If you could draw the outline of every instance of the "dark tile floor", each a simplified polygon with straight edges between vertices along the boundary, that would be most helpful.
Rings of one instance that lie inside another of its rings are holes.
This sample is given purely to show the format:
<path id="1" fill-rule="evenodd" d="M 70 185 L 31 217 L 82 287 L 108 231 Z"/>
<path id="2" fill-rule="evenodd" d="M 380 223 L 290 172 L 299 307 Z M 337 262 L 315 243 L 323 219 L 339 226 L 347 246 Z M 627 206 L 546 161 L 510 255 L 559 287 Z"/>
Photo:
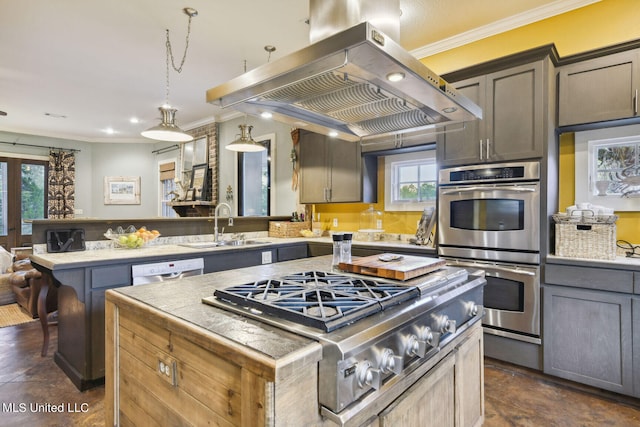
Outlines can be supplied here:
<path id="1" fill-rule="evenodd" d="M 40 352 L 42 335 L 38 321 L 26 324 L 0 329 L 0 422 L 0 426 L 104 426 L 104 386 L 99 387 L 80 393 L 53 361 L 52 355 L 57 343 L 57 330 L 52 326 L 49 356 L 42 358 Z M 564 427 L 619 426 L 640 426 L 640 400 L 612 394 L 600 396 L 597 390 L 560 380 L 495 360 L 487 359 L 485 370 L 485 426 L 491 427 L 514 426 L 560 426 Z"/>

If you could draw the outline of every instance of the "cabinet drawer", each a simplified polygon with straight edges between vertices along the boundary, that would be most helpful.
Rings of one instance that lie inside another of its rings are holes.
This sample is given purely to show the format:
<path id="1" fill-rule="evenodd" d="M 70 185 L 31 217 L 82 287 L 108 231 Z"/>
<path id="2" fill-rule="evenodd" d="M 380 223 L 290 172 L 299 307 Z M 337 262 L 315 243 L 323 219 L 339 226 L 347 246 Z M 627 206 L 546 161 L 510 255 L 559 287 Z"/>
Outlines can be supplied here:
<path id="1" fill-rule="evenodd" d="M 632 271 L 627 271 L 608 269 L 549 264 L 545 266 L 545 283 L 590 289 L 611 291 L 625 293 L 632 293 L 634 288 L 634 275 Z"/>
<path id="2" fill-rule="evenodd" d="M 103 267 L 98 267 L 91 269 L 91 288 L 102 288 L 116 286 L 128 286 L 132 284 L 131 271 L 131 266 L 127 264 L 125 265 Z"/>

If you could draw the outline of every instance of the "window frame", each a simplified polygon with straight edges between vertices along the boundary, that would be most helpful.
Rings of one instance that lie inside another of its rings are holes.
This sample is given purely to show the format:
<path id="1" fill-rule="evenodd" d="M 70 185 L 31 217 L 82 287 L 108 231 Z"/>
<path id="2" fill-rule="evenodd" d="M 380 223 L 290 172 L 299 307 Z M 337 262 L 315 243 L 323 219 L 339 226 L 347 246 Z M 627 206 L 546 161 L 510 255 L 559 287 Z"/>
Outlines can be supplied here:
<path id="1" fill-rule="evenodd" d="M 385 190 L 384 211 L 390 211 L 421 212 L 428 207 L 435 207 L 437 198 L 437 171 L 436 154 L 435 149 L 426 150 L 399 154 L 395 154 L 384 156 L 385 174 Z M 406 166 L 419 166 L 426 164 L 433 167 L 433 181 L 430 180 L 418 181 L 418 188 L 420 188 L 420 182 L 435 182 L 435 193 L 433 200 L 419 201 L 412 201 L 398 200 L 395 196 L 395 192 L 397 180 L 397 172 L 399 167 Z"/>

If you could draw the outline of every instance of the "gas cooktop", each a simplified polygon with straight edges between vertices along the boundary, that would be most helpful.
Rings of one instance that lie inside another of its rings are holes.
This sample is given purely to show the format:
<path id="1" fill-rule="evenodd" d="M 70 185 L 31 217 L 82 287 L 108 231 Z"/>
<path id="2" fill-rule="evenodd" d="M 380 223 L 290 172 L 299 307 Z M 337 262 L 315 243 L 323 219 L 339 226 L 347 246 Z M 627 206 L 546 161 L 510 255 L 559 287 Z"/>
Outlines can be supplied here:
<path id="1" fill-rule="evenodd" d="M 319 271 L 309 271 L 235 286 L 214 291 L 215 298 L 264 313 L 274 315 L 296 323 L 320 329 L 329 332 L 363 318 L 409 300 L 419 298 L 420 290 L 415 287 L 385 282 L 377 280 Z"/>

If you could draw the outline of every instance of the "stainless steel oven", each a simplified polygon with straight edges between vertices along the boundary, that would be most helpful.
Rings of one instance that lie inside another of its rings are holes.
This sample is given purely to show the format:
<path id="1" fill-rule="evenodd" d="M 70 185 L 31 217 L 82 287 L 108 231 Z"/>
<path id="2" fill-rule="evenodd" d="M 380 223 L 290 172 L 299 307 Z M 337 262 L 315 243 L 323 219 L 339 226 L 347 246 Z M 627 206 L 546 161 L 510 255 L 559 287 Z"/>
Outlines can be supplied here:
<path id="1" fill-rule="evenodd" d="M 463 256 L 500 261 L 540 263 L 540 175 L 538 162 L 516 162 L 499 164 L 470 166 L 439 170 L 439 208 L 438 239 L 441 256 Z"/>
<path id="2" fill-rule="evenodd" d="M 523 265 L 459 259 L 447 259 L 448 265 L 457 266 L 473 270 L 480 269 L 484 271 L 487 283 L 485 287 L 483 303 L 485 314 L 483 321 L 485 332 L 536 344 L 540 344 L 540 265 Z"/>
<path id="3" fill-rule="evenodd" d="M 540 230 L 541 219 L 540 162 L 514 162 L 508 163 L 468 166 L 439 170 L 439 200 L 438 249 L 439 255 L 448 260 L 448 264 L 485 271 L 487 281 L 483 303 L 486 314 L 483 319 L 485 332 L 540 344 Z"/>

